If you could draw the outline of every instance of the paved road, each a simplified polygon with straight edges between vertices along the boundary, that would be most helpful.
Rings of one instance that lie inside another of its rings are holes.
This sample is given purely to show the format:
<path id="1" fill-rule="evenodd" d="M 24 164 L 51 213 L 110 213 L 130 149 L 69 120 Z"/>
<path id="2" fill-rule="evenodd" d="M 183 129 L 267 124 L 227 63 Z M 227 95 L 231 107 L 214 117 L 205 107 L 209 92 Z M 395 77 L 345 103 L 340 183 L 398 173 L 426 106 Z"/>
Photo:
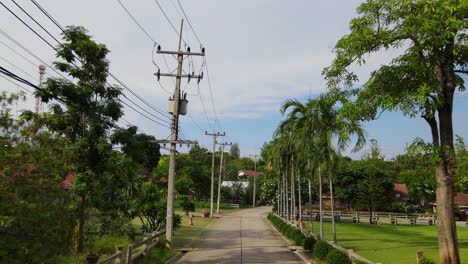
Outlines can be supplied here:
<path id="1" fill-rule="evenodd" d="M 279 263 L 284 264 L 303 263 L 297 255 L 289 250 L 284 240 L 276 235 L 267 222 L 266 215 L 272 208 L 267 207 L 262 207 L 253 209 L 247 209 L 225 215 L 212 224 L 210 228 L 203 233 L 200 240 L 192 244 L 192 249 L 181 258 L 177 263 L 181 264 L 192 263 Z"/>

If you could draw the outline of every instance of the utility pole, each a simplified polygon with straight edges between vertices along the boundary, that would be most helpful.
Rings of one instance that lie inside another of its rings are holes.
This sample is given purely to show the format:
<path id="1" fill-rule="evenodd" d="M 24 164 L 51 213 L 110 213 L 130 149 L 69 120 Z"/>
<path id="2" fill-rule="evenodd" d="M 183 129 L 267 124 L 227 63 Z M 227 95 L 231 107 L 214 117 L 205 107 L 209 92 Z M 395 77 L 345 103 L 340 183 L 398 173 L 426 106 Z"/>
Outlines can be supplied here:
<path id="1" fill-rule="evenodd" d="M 205 131 L 205 135 L 212 136 L 213 136 L 213 140 L 212 159 L 211 178 L 211 182 L 210 201 L 210 218 L 214 217 L 213 216 L 213 208 L 214 190 L 214 175 L 215 159 L 215 155 L 216 141 L 217 137 L 225 136 L 225 132 L 223 132 L 223 134 L 214 131 L 214 133 L 210 134 Z"/>
<path id="2" fill-rule="evenodd" d="M 161 73 L 159 69 L 155 74 L 159 80 L 161 76 L 168 77 L 176 77 L 176 82 L 175 91 L 172 100 L 170 100 L 169 111 L 172 115 L 171 140 L 166 142 L 171 144 L 170 151 L 170 160 L 168 182 L 167 207 L 166 236 L 166 247 L 171 248 L 173 247 L 173 238 L 174 232 L 173 223 L 174 205 L 173 207 L 174 193 L 175 170 L 176 154 L 176 148 L 177 144 L 183 144 L 183 141 L 178 141 L 178 136 L 179 114 L 186 115 L 187 100 L 184 97 L 181 101 L 181 91 L 180 93 L 181 78 L 188 78 L 188 82 L 191 79 L 198 79 L 198 83 L 203 77 L 203 75 L 198 76 L 193 73 L 183 74 L 183 67 L 184 55 L 187 59 L 190 56 L 205 56 L 205 50 L 203 48 L 201 53 L 194 53 L 190 52 L 190 47 L 187 48 L 187 51 L 182 51 L 182 40 L 183 20 L 182 18 L 180 29 L 178 45 L 178 51 L 162 51 L 159 45 L 156 53 L 161 54 L 177 55 L 177 59 L 178 65 L 176 74 L 170 73 Z M 194 142 L 185 142 L 188 143 L 196 143 Z M 161 140 L 159 143 L 163 143 Z"/>
<path id="3" fill-rule="evenodd" d="M 254 178 L 253 193 L 253 207 L 255 207 L 256 203 L 256 180 L 257 176 L 255 174 Z M 254 158 L 254 171 L 257 172 L 257 158 L 260 156 L 257 154 L 253 155 L 249 155 L 249 156 Z"/>
<path id="4" fill-rule="evenodd" d="M 220 169 L 219 167 L 218 189 L 217 200 L 217 207 L 216 211 L 218 215 L 219 214 L 220 198 L 221 194 L 221 190 L 222 174 L 224 168 L 223 164 L 224 148 L 226 146 L 232 146 L 232 142 L 230 143 L 225 142 L 225 143 L 218 144 L 221 146 Z"/>

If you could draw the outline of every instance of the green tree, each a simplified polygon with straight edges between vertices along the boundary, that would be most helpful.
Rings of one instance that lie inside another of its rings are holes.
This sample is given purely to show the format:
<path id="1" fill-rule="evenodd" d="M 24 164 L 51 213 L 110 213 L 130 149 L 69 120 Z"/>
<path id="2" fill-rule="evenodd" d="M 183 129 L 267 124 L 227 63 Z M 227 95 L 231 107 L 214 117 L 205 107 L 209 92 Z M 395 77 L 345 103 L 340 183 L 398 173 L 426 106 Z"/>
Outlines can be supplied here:
<path id="1" fill-rule="evenodd" d="M 64 79 L 49 78 L 44 85 L 43 90 L 35 92 L 46 102 L 59 98 L 66 103 L 65 107 L 55 102 L 51 107 L 52 120 L 49 124 L 52 129 L 66 135 L 74 144 L 77 163 L 76 173 L 72 189 L 80 195 L 79 216 L 76 239 L 76 248 L 79 253 L 83 250 L 83 229 L 85 222 L 85 211 L 87 199 L 98 191 L 95 184 L 97 178 L 103 177 L 105 166 L 101 166 L 109 155 L 108 147 L 110 144 L 107 140 L 106 136 L 115 123 L 122 114 L 122 107 L 119 98 L 122 89 L 107 84 L 109 63 L 106 58 L 109 51 L 104 45 L 94 42 L 85 29 L 81 27 L 69 26 L 62 35 L 65 43 L 57 47 L 57 57 L 62 60 L 54 63 L 56 68 L 76 79 L 76 84 Z"/>
<path id="2" fill-rule="evenodd" d="M 357 8 L 359 16 L 351 20 L 350 25 L 351 32 L 339 40 L 335 47 L 336 56 L 331 65 L 323 72 L 330 88 L 334 91 L 354 87 L 351 93 L 356 100 L 343 107 L 348 109 L 348 114 L 356 118 L 375 119 L 382 110 L 400 110 L 405 115 L 412 117 L 419 115 L 427 121 L 432 135 L 432 143 L 439 158 L 436 173 L 437 177 L 438 231 L 440 263 L 460 263 L 453 207 L 454 153 L 452 109 L 456 89 L 464 90 L 464 81 L 459 75 L 468 73 L 467 60 L 468 60 L 467 29 L 468 1 L 456 0 L 432 1 L 428 0 L 417 1 L 405 0 L 368 0 Z M 359 78 L 353 71 L 355 65 L 365 64 L 367 55 L 394 48 L 403 51 L 393 57 L 390 62 L 374 71 L 362 87 L 355 88 Z"/>
<path id="3" fill-rule="evenodd" d="M 74 224 L 73 198 L 69 191 L 62 188 L 61 182 L 74 167 L 73 160 L 73 153 L 70 140 L 48 130 L 46 126 L 48 115 L 41 115 L 30 113 L 22 115 L 17 119 L 12 115 L 15 102 L 25 99 L 24 95 L 9 95 L 5 93 L 0 93 L 0 238 L 0 263 L 44 263 L 45 258 L 50 263 L 58 263 L 58 257 L 71 253 Z"/>
<path id="4" fill-rule="evenodd" d="M 456 145 L 455 143 L 456 157 L 455 180 L 454 182 L 456 191 L 468 193 L 468 147 L 466 146 L 463 138 L 457 135 Z"/>
<path id="5" fill-rule="evenodd" d="M 152 172 L 153 168 L 157 166 L 160 156 L 160 148 L 158 143 L 152 142 L 155 140 L 154 136 L 147 135 L 143 133 L 137 133 L 137 127 L 131 126 L 126 129 L 120 128 L 115 130 L 111 138 L 111 142 L 114 144 L 121 144 L 123 152 L 128 155 L 136 162 L 144 167 L 147 173 Z"/>
<path id="6" fill-rule="evenodd" d="M 229 152 L 230 156 L 234 158 L 235 159 L 239 159 L 240 157 L 240 151 L 238 143 L 234 143 L 231 147 Z"/>

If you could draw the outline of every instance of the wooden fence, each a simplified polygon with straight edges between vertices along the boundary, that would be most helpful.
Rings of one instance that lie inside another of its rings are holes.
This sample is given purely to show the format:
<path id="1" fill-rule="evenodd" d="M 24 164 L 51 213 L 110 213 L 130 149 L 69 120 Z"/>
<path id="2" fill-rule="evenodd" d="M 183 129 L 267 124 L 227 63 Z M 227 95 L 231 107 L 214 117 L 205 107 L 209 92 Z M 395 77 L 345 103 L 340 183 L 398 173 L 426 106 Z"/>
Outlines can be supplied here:
<path id="1" fill-rule="evenodd" d="M 435 215 L 415 214 L 389 213 L 390 212 L 376 212 L 372 214 L 372 222 L 376 224 L 395 224 L 418 225 L 437 225 L 437 219 Z M 369 222 L 370 214 L 365 212 L 344 213 L 340 211 L 335 211 L 335 220 L 342 222 L 353 222 L 357 223 L 362 222 Z M 323 211 L 323 221 L 331 221 L 331 211 Z M 319 221 L 320 216 L 318 212 L 313 212 L 313 217 L 315 221 Z M 309 214 L 302 214 L 302 219 L 305 220 L 309 219 Z"/>
<path id="2" fill-rule="evenodd" d="M 318 240 L 320 239 L 330 245 L 332 247 L 348 255 L 352 262 L 358 261 L 370 264 L 381 264 L 379 263 L 375 263 L 357 254 L 351 249 L 347 249 L 333 243 L 333 241 L 329 241 L 323 240 L 319 238 L 317 234 L 314 234 L 295 224 L 287 220 L 276 214 L 275 214 L 277 217 L 281 219 L 286 223 L 296 228 L 300 228 L 302 233 L 306 236 L 311 236 Z"/>
<path id="3" fill-rule="evenodd" d="M 116 248 L 116 253 L 106 259 L 98 263 L 101 264 L 109 264 L 113 263 L 118 264 L 130 264 L 136 259 L 147 254 L 152 247 L 159 243 L 160 239 L 160 235 L 165 234 L 165 231 L 158 232 L 154 232 L 149 236 L 146 237 L 141 241 L 133 245 L 128 245 L 127 250 L 125 255 L 122 248 Z"/>

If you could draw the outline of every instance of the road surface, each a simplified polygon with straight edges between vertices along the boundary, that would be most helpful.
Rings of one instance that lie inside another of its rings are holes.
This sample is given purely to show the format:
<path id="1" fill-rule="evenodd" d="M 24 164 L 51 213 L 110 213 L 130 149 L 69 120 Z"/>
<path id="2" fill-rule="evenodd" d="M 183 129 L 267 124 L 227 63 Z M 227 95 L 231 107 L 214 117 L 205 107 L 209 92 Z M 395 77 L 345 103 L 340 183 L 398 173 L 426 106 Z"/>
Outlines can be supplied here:
<path id="1" fill-rule="evenodd" d="M 303 263 L 299 257 L 287 247 L 286 242 L 274 232 L 266 219 L 266 215 L 272 209 L 269 207 L 258 207 L 260 208 L 247 209 L 225 215 L 221 218 L 217 220 L 201 235 L 200 239 L 192 243 L 190 251 L 178 260 L 177 264 L 198 263 L 279 263 L 284 264 Z"/>

